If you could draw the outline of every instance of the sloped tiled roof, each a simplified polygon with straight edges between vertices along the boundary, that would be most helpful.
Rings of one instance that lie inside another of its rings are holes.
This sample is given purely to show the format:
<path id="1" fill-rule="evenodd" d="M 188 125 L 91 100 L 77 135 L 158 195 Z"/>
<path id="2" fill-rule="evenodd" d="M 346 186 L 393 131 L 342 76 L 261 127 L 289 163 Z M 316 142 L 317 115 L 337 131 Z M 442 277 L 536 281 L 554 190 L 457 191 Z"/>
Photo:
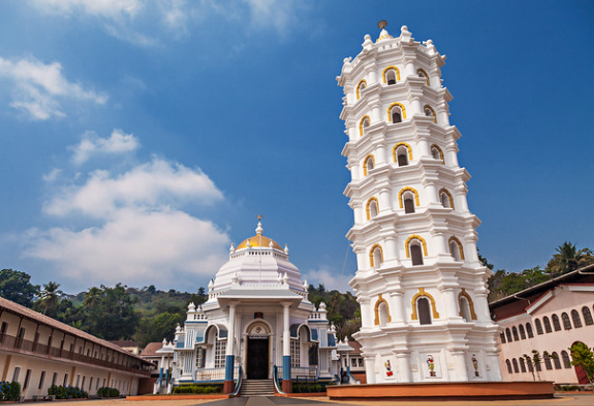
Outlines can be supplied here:
<path id="1" fill-rule="evenodd" d="M 118 352 L 141 360 L 146 363 L 146 360 L 142 359 L 138 356 L 134 355 L 117 345 L 105 340 L 101 339 L 83 331 L 68 325 L 42 314 L 4 298 L 0 297 L 0 307 L 19 316 L 21 316 L 25 318 L 64 332 L 73 336 L 78 337 Z"/>
<path id="2" fill-rule="evenodd" d="M 140 357 L 153 356 L 160 356 L 160 354 L 157 354 L 156 351 L 162 348 L 162 342 L 151 342 L 146 346 L 140 355 Z"/>

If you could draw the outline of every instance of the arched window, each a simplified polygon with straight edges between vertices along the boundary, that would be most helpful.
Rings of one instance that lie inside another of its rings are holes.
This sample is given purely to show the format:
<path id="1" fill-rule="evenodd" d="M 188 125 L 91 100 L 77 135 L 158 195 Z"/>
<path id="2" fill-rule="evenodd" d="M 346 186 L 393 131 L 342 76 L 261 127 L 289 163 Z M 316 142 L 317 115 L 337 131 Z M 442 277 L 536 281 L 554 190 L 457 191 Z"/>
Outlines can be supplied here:
<path id="1" fill-rule="evenodd" d="M 394 123 L 399 123 L 403 121 L 406 117 L 406 111 L 404 107 L 405 106 L 400 103 L 393 103 L 388 107 L 387 111 L 388 115 L 388 121 Z"/>
<path id="2" fill-rule="evenodd" d="M 513 341 L 511 333 L 511 330 L 508 328 L 507 327 L 505 331 L 506 333 L 507 341 L 510 342 L 512 342 Z"/>
<path id="3" fill-rule="evenodd" d="M 584 321 L 586 325 L 590 325 L 594 324 L 594 323 L 591 312 L 590 311 L 588 307 L 584 306 L 582 309 L 582 313 L 584 318 Z"/>
<path id="4" fill-rule="evenodd" d="M 427 86 L 431 86 L 430 85 L 429 75 L 422 69 L 418 69 L 417 72 L 418 76 L 421 77 L 425 78 Z"/>
<path id="5" fill-rule="evenodd" d="M 414 188 L 410 187 L 405 187 L 400 191 L 398 196 L 400 208 L 404 208 L 406 213 L 415 213 L 415 206 L 418 206 L 419 204 L 418 192 Z"/>
<path id="6" fill-rule="evenodd" d="M 571 368 L 571 364 L 569 356 L 567 352 L 562 350 L 561 355 L 563 362 L 564 368 L 568 369 Z"/>
<path id="7" fill-rule="evenodd" d="M 533 364 L 531 358 L 529 356 L 525 356 L 528 369 L 529 372 L 532 372 L 533 370 Z"/>
<path id="8" fill-rule="evenodd" d="M 405 143 L 400 143 L 395 145 L 392 151 L 393 155 L 394 162 L 398 162 L 398 166 L 404 166 L 409 165 L 409 163 L 413 158 L 412 149 L 409 144 Z"/>
<path id="9" fill-rule="evenodd" d="M 536 329 L 538 335 L 542 335 L 543 334 L 543 330 L 542 325 L 539 319 L 535 319 L 535 323 Z"/>
<path id="10" fill-rule="evenodd" d="M 443 151 L 442 151 L 440 147 L 435 144 L 434 143 L 431 147 L 431 152 L 432 158 L 436 160 L 439 160 L 443 163 L 441 164 L 445 164 Z"/>
<path id="11" fill-rule="evenodd" d="M 517 360 L 516 358 L 513 358 L 512 361 L 514 373 L 519 373 L 519 370 Z"/>
<path id="12" fill-rule="evenodd" d="M 378 308 L 378 312 L 380 321 L 380 326 L 384 326 L 387 324 L 388 314 L 387 306 L 385 303 L 381 303 Z"/>
<path id="13" fill-rule="evenodd" d="M 369 172 L 370 171 L 375 168 L 375 163 L 374 156 L 372 155 L 368 155 L 364 160 L 363 166 L 364 176 L 367 176 Z"/>
<path id="14" fill-rule="evenodd" d="M 500 335 L 500 340 L 502 344 L 505 344 L 506 342 L 505 336 L 504 332 L 501 332 Z"/>
<path id="15" fill-rule="evenodd" d="M 544 316 L 543 319 L 543 321 L 546 333 L 551 333 L 552 331 L 551 325 L 548 317 L 546 316 Z"/>
<path id="16" fill-rule="evenodd" d="M 370 253 L 370 263 L 372 268 L 379 268 L 383 262 L 383 252 L 382 247 L 378 244 L 376 244 L 371 248 Z"/>
<path id="17" fill-rule="evenodd" d="M 415 211 L 415 207 L 412 193 L 406 193 L 403 198 L 404 200 L 404 205 L 405 213 L 414 213 Z"/>
<path id="18" fill-rule="evenodd" d="M 461 314 L 465 321 L 470 322 L 472 319 L 470 311 L 470 307 L 468 301 L 466 297 L 460 297 L 459 302 Z"/>
<path id="19" fill-rule="evenodd" d="M 552 320 L 553 326 L 555 331 L 560 331 L 561 329 L 560 320 L 559 322 L 559 317 L 555 314 L 552 315 Z"/>
<path id="20" fill-rule="evenodd" d="M 433 123 L 437 123 L 436 114 L 434 110 L 431 106 L 427 105 L 425 105 L 423 109 L 424 111 L 425 116 L 434 118 L 433 119 Z"/>
<path id="21" fill-rule="evenodd" d="M 534 337 L 532 326 L 530 323 L 526 323 L 526 331 L 529 339 Z"/>
<path id="22" fill-rule="evenodd" d="M 554 363 L 555 369 L 560 369 L 562 368 L 561 363 L 561 361 L 558 354 L 555 352 L 553 352 L 551 358 L 552 358 Z"/>
<path id="23" fill-rule="evenodd" d="M 421 297 L 417 299 L 417 312 L 420 324 L 425 325 L 432 324 L 430 307 L 430 303 L 428 297 Z"/>
<path id="24" fill-rule="evenodd" d="M 508 358 L 505 362 L 506 363 L 507 371 L 510 375 L 512 373 L 512 369 L 511 364 Z"/>
<path id="25" fill-rule="evenodd" d="M 581 318 L 580 317 L 578 312 L 575 309 L 571 311 L 571 314 L 573 322 L 575 328 L 581 328 L 582 326 Z"/>
<path id="26" fill-rule="evenodd" d="M 464 257 L 464 253 L 462 245 L 458 238 L 454 236 L 453 236 L 448 240 L 450 250 L 450 254 L 451 254 L 455 261 L 461 261 L 465 259 Z"/>
<path id="27" fill-rule="evenodd" d="M 366 208 L 367 216 L 367 220 L 370 220 L 378 215 L 379 211 L 378 200 L 374 197 L 373 197 L 368 200 Z"/>
<path id="28" fill-rule="evenodd" d="M 412 258 L 412 265 L 423 265 L 423 258 L 421 248 L 419 244 L 411 244 L 410 250 L 410 254 Z"/>
<path id="29" fill-rule="evenodd" d="M 453 198 L 451 194 L 447 189 L 443 188 L 439 190 L 439 195 L 440 201 L 443 207 L 447 208 L 451 208 L 454 209 L 454 202 Z"/>
<path id="30" fill-rule="evenodd" d="M 562 313 L 563 326 L 565 330 L 568 330 L 572 328 L 570 320 L 566 312 Z"/>
<path id="31" fill-rule="evenodd" d="M 361 137 L 365 135 L 366 134 L 366 130 L 370 125 L 370 120 L 369 116 L 364 116 L 360 121 L 359 127 L 360 131 L 360 135 Z"/>
<path id="32" fill-rule="evenodd" d="M 514 325 L 512 328 L 512 332 L 514 341 L 519 341 L 519 338 L 517 329 Z"/>
<path id="33" fill-rule="evenodd" d="M 357 86 L 356 91 L 356 93 L 357 101 L 360 97 L 362 89 L 363 90 L 367 87 L 367 83 L 365 79 L 362 79 Z"/>
<path id="34" fill-rule="evenodd" d="M 524 373 L 526 372 L 526 368 L 525 361 L 523 357 L 521 357 L 519 358 L 520 368 L 521 372 Z"/>
<path id="35" fill-rule="evenodd" d="M 549 355 L 547 352 L 544 352 L 543 357 L 544 358 L 545 366 L 547 370 L 551 370 L 553 369 L 550 356 Z"/>
<path id="36" fill-rule="evenodd" d="M 400 73 L 399 69 L 395 66 L 389 66 L 384 69 L 382 74 L 383 80 L 384 83 L 390 85 L 396 84 L 400 79 Z"/>
<path id="37" fill-rule="evenodd" d="M 523 340 L 527 339 L 526 338 L 525 330 L 523 325 L 521 323 L 518 328 L 519 330 L 520 338 Z"/>
<path id="38" fill-rule="evenodd" d="M 421 237 L 417 235 L 412 235 L 406 240 L 405 244 L 405 248 L 407 257 L 412 259 L 412 265 L 423 265 L 423 256 L 427 256 L 427 246 L 425 240 Z"/>
<path id="39" fill-rule="evenodd" d="M 374 325 L 384 326 L 391 322 L 391 318 L 388 304 L 386 300 L 382 298 L 382 294 L 379 294 L 379 297 L 375 305 L 375 310 L 374 308 L 375 315 Z"/>

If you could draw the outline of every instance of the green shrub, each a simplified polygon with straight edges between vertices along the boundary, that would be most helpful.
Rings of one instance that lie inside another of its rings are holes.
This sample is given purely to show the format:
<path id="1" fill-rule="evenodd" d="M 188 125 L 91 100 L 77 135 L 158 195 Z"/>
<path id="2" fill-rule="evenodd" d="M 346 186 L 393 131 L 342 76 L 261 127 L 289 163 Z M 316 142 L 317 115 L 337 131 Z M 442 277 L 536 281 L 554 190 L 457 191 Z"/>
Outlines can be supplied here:
<path id="1" fill-rule="evenodd" d="M 173 393 L 178 394 L 204 394 L 217 393 L 221 392 L 221 388 L 216 386 L 189 385 L 185 385 L 183 386 L 177 386 L 173 388 Z"/>
<path id="2" fill-rule="evenodd" d="M 67 386 L 60 386 L 52 385 L 48 390 L 48 395 L 54 395 L 58 399 L 69 399 L 88 398 L 88 393 L 84 391 L 77 387 Z"/>
<path id="3" fill-rule="evenodd" d="M 0 381 L 0 401 L 19 401 L 21 394 L 21 388 L 19 383 L 17 382 Z"/>
<path id="4" fill-rule="evenodd" d="M 106 387 L 102 387 L 97 390 L 97 395 L 104 398 L 117 397 L 119 397 L 120 394 L 118 389 Z"/>

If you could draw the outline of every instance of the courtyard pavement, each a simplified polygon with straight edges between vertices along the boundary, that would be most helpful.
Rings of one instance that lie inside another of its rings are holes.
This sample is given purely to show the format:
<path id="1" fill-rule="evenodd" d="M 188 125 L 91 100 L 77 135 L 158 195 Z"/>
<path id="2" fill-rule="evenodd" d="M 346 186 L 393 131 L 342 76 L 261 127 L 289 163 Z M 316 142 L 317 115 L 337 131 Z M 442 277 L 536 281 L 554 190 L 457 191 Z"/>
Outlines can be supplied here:
<path id="1" fill-rule="evenodd" d="M 357 401 L 351 402 L 331 401 L 326 397 L 322 397 L 313 399 L 272 397 L 242 397 L 219 400 L 166 400 L 128 401 L 124 399 L 107 400 L 67 401 L 67 406 L 188 406 L 192 405 L 213 406 L 282 406 L 286 405 L 311 406 L 338 405 L 349 406 L 353 405 L 370 406 L 433 406 L 439 403 L 443 406 L 547 406 L 594 406 L 594 394 L 570 393 L 572 394 L 557 394 L 554 399 L 536 400 L 481 401 L 390 401 Z M 59 400 L 49 404 L 62 403 Z"/>

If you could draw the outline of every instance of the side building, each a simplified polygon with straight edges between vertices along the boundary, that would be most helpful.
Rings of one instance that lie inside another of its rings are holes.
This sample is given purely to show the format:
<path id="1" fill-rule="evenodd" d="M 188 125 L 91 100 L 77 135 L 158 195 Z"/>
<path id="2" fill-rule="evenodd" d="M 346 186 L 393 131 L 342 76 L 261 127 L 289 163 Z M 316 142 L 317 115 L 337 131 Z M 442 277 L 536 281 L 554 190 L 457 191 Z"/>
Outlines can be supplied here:
<path id="1" fill-rule="evenodd" d="M 493 318 L 501 327 L 500 340 L 501 350 L 499 358 L 500 367 L 505 381 L 543 380 L 552 381 L 558 384 L 588 384 L 585 372 L 579 367 L 571 365 L 570 347 L 577 342 L 582 342 L 590 348 L 594 345 L 594 323 L 592 315 L 594 311 L 594 264 L 569 273 L 491 303 L 490 308 Z M 533 349 L 539 353 L 542 362 L 535 363 Z"/>
<path id="2" fill-rule="evenodd" d="M 154 365 L 130 353 L 118 346 L 60 322 L 4 298 L 0 298 L 0 381 L 18 381 L 22 389 L 22 398 L 31 399 L 35 396 L 47 395 L 48 388 L 53 385 L 78 387 L 93 396 L 100 387 L 109 387 L 118 389 L 122 395 L 137 394 L 140 380 L 150 377 L 150 370 Z"/>

